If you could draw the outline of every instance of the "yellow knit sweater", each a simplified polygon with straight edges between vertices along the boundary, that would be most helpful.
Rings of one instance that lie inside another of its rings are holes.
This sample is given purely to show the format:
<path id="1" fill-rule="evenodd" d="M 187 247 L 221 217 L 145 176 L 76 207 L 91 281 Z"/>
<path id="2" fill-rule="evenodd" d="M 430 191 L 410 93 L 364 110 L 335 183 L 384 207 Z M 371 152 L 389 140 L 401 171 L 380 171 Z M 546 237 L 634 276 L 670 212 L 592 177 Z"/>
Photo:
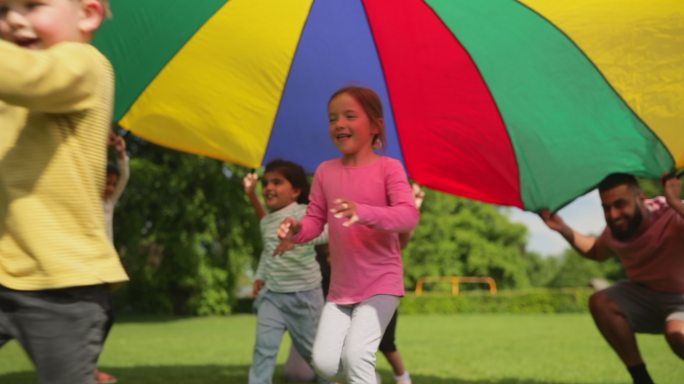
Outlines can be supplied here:
<path id="1" fill-rule="evenodd" d="M 28 50 L 0 40 L 0 285 L 19 290 L 36 290 L 88 285 L 128 280 L 119 259 L 105 232 L 102 203 L 106 163 L 106 140 L 111 121 L 113 101 L 113 71 L 107 59 L 91 45 L 79 43 L 62 43 L 45 50 Z"/>

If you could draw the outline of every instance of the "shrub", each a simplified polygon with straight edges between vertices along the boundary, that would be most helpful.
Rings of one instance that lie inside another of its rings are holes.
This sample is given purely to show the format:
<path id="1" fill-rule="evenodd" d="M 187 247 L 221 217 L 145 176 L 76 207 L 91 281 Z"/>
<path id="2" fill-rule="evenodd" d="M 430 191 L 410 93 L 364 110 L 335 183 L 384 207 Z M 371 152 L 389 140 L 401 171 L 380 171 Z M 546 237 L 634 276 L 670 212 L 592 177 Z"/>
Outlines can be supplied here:
<path id="1" fill-rule="evenodd" d="M 588 300 L 593 291 L 588 288 L 578 288 L 576 289 L 548 289 L 508 290 L 500 291 L 496 294 L 480 292 L 466 292 L 453 296 L 446 294 L 429 293 L 418 296 L 410 292 L 401 300 L 399 309 L 402 314 L 445 314 L 468 313 L 527 313 L 531 314 L 546 313 L 588 313 Z M 233 313 L 252 313 L 252 299 L 248 298 L 239 299 Z"/>
<path id="2" fill-rule="evenodd" d="M 401 314 L 422 313 L 438 313 L 442 314 L 461 313 L 582 313 L 588 311 L 587 305 L 589 296 L 594 292 L 588 288 L 579 288 L 577 289 L 548 289 L 508 290 L 500 291 L 496 294 L 480 292 L 465 292 L 454 296 L 443 294 L 424 294 L 420 296 L 408 293 L 402 300 L 400 306 Z"/>

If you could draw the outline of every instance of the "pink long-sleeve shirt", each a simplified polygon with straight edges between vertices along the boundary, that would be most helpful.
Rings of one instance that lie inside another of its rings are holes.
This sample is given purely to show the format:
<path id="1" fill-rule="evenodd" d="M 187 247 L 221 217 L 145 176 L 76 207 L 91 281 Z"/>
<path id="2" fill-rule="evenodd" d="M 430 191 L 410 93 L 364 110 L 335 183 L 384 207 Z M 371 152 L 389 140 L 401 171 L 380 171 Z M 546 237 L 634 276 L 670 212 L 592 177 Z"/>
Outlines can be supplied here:
<path id="1" fill-rule="evenodd" d="M 331 273 L 331 279 L 328 300 L 338 304 L 354 304 L 378 294 L 404 296 L 403 271 L 398 233 L 411 231 L 419 221 L 419 212 L 415 205 L 411 188 L 402 165 L 398 160 L 387 157 L 380 157 L 371 164 L 362 166 L 344 166 L 339 158 L 323 162 L 316 171 L 310 195 L 310 202 L 305 216 L 301 221 L 301 230 L 292 240 L 297 243 L 309 241 L 318 235 L 328 222 Z M 359 221 L 349 228 L 342 225 L 347 219 L 334 217 L 330 210 L 338 198 L 347 199 L 355 203 Z"/>

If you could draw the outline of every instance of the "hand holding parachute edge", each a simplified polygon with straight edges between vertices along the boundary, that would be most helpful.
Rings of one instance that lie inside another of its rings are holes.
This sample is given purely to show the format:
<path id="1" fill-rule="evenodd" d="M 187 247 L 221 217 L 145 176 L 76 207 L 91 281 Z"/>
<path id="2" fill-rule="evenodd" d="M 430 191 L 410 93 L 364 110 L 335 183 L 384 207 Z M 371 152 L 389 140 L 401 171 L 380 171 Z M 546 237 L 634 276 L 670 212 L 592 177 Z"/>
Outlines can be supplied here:
<path id="1" fill-rule="evenodd" d="M 547 225 L 548 228 L 557 232 L 561 232 L 565 226 L 565 224 L 561 217 L 556 213 L 551 211 L 547 209 L 541 209 L 538 213 L 543 222 Z"/>
<path id="2" fill-rule="evenodd" d="M 661 181 L 663 188 L 663 193 L 667 200 L 670 205 L 680 205 L 681 201 L 680 197 L 681 195 L 681 181 L 678 179 L 684 174 L 684 170 L 679 172 L 673 171 L 665 174 L 661 177 Z"/>

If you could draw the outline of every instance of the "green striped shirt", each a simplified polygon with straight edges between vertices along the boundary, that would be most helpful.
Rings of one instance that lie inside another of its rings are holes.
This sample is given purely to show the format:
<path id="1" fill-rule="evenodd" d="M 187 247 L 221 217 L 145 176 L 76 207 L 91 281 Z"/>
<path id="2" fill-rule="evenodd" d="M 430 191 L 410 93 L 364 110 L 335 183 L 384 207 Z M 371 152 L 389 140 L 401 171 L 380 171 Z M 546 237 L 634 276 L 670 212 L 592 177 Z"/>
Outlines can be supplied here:
<path id="1" fill-rule="evenodd" d="M 280 242 L 277 236 L 277 228 L 285 217 L 292 217 L 298 220 L 302 218 L 308 205 L 299 204 L 295 202 L 277 211 L 269 213 L 261 219 L 260 226 L 263 244 L 263 248 L 255 277 L 265 281 L 265 287 L 269 290 L 275 292 L 293 292 L 310 290 L 321 286 L 321 274 L 319 265 L 316 260 L 314 245 L 327 243 L 327 229 L 321 236 L 309 243 L 295 245 L 293 249 L 289 250 L 278 256 L 273 256 L 273 252 Z"/>

